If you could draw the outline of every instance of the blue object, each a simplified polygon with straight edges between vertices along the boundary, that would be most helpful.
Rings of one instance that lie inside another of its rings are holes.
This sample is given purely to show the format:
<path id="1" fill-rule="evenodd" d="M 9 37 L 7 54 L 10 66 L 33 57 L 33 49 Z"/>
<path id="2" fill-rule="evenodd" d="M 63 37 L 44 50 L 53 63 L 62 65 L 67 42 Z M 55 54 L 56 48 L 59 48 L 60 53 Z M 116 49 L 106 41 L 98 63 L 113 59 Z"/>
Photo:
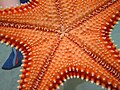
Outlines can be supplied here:
<path id="1" fill-rule="evenodd" d="M 29 0 L 20 0 L 20 3 L 25 3 L 29 2 Z"/>
<path id="2" fill-rule="evenodd" d="M 21 66 L 23 57 L 22 53 L 14 48 L 12 48 L 12 51 L 10 55 L 2 67 L 2 69 L 7 70 L 8 70 Z"/>

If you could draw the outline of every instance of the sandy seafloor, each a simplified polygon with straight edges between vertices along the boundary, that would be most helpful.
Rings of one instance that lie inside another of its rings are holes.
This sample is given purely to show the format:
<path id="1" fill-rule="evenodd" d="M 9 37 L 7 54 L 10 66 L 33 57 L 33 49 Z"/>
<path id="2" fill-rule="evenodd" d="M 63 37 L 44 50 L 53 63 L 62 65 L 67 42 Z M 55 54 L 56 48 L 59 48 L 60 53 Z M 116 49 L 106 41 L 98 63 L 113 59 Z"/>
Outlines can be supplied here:
<path id="1" fill-rule="evenodd" d="M 0 45 L 0 90 L 19 90 L 16 88 L 19 84 L 17 82 L 18 78 L 19 80 L 20 69 L 21 67 L 10 70 L 2 70 L 1 68 L 4 63 L 9 55 L 11 51 L 11 50 L 10 46 L 6 47 L 4 43 L 3 46 L 1 43 Z M 64 82 L 64 86 L 61 86 L 59 90 L 106 90 L 108 89 L 103 89 L 99 86 L 94 85 L 96 84 L 92 84 L 89 82 L 84 81 L 86 80 L 76 79 L 70 79 L 72 80 L 68 80 L 65 84 Z M 120 48 L 120 23 L 119 21 L 119 25 L 116 25 L 112 33 L 112 37 L 115 43 L 116 44 L 118 45 L 117 48 Z"/>

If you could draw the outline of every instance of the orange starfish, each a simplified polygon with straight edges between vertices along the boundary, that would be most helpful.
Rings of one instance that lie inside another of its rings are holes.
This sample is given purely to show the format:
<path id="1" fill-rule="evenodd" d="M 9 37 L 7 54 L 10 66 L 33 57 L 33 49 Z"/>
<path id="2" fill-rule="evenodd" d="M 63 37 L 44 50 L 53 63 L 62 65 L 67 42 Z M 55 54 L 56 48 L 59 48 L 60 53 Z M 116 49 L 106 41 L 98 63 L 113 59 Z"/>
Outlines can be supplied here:
<path id="1" fill-rule="evenodd" d="M 120 55 L 114 44 L 112 43 L 109 35 L 113 26 L 118 20 L 120 16 L 120 0 L 32 0 L 29 4 L 23 5 L 19 7 L 2 10 L 0 12 L 0 39 L 2 43 L 9 44 L 17 49 L 21 50 L 24 56 L 22 73 L 20 83 L 19 90 L 52 90 L 56 88 L 70 77 L 73 77 L 85 79 L 94 82 L 98 85 L 99 84 L 109 89 L 116 90 L 120 90 Z"/>

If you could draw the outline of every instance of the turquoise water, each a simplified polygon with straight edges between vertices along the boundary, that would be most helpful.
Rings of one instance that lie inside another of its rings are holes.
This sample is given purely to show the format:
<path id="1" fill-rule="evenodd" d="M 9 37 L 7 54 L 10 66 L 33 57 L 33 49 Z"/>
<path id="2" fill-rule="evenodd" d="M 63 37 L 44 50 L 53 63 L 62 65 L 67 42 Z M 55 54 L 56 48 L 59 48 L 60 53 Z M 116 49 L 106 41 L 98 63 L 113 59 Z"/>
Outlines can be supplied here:
<path id="1" fill-rule="evenodd" d="M 21 67 L 10 70 L 4 70 L 0 69 L 0 90 L 17 90 L 16 88 L 19 84 L 18 85 L 17 81 L 19 78 L 20 70 L 19 72 L 20 68 Z M 76 79 L 72 79 L 70 80 L 66 80 L 68 81 L 64 84 L 64 88 L 62 85 L 61 88 L 58 90 L 107 90 L 105 89 L 101 89 L 101 87 L 99 86 L 94 85 L 96 84 L 92 84 L 89 82 L 84 81 L 86 80 Z M 3 46 L 1 43 L 0 45 L 0 66 L 1 68 L 3 64 L 7 58 L 11 51 L 11 48 L 8 46 L 7 48 L 4 43 Z M 115 44 L 119 45 L 116 47 L 119 48 L 120 48 L 120 25 L 119 23 L 119 25 L 116 25 L 111 35 L 112 35 L 112 39 L 114 40 Z M 120 23 L 120 20 L 119 22 Z"/>
<path id="2" fill-rule="evenodd" d="M 17 81 L 19 78 L 20 71 L 19 73 L 20 66 L 19 68 L 17 68 L 10 70 L 2 70 L 1 68 L 5 61 L 9 55 L 11 51 L 11 48 L 10 47 L 6 47 L 5 44 L 1 45 L 0 43 L 0 90 L 18 90 L 16 88 L 18 85 Z"/>
<path id="3" fill-rule="evenodd" d="M 118 23 L 119 24 L 116 24 L 113 30 L 111 36 L 112 34 L 112 40 L 113 38 L 114 42 L 117 46 L 117 48 L 120 48 L 120 19 Z"/>

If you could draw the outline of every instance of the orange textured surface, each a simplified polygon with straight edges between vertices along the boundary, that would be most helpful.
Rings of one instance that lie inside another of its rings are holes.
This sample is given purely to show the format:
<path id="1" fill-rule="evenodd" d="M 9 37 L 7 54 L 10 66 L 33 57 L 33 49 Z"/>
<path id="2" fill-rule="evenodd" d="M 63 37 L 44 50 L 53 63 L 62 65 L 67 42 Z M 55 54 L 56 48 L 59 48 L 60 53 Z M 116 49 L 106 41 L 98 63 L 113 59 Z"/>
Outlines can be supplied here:
<path id="1" fill-rule="evenodd" d="M 66 79 L 73 78 L 77 78 L 86 79 L 86 81 L 90 81 L 107 88 L 110 90 L 120 90 L 120 54 L 111 40 L 110 35 L 112 29 L 116 23 L 120 18 L 120 0 L 33 0 L 29 3 L 15 8 L 6 9 L 4 10 L 0 10 L 0 37 L 1 43 L 5 43 L 14 47 L 22 52 L 24 56 L 22 73 L 20 76 L 21 80 L 17 81 L 20 83 L 19 90 L 53 90 L 59 87 L 59 85 L 63 83 Z"/>

